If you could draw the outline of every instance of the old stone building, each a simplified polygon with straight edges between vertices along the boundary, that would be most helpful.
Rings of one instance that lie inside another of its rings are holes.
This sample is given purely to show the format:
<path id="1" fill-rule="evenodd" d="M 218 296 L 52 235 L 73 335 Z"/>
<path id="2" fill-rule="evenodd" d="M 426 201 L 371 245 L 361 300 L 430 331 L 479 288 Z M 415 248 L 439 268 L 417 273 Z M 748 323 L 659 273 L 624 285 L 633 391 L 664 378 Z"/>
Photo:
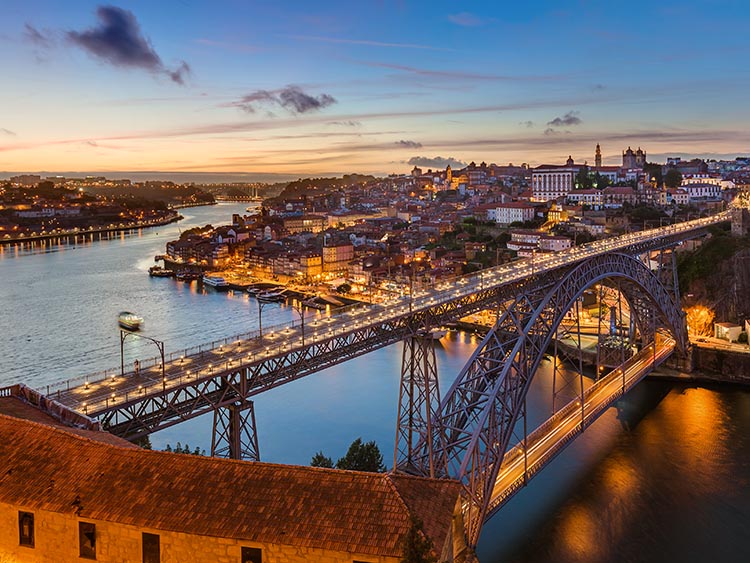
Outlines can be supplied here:
<path id="1" fill-rule="evenodd" d="M 0 434 L 0 561 L 21 562 L 95 560 L 103 562 L 294 563 L 398 563 L 402 552 L 400 542 L 410 528 L 412 515 L 424 521 L 424 534 L 432 541 L 440 561 L 451 560 L 453 547 L 451 528 L 460 488 L 458 482 L 402 476 L 230 460 L 140 449 L 105 432 L 66 428 L 13 397 L 0 396 Z"/>

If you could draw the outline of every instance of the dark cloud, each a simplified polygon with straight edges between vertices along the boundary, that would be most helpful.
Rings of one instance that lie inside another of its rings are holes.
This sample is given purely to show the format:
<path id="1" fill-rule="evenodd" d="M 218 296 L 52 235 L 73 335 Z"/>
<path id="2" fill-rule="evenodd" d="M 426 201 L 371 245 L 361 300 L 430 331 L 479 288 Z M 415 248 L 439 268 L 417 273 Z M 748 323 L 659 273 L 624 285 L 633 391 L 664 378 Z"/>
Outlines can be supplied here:
<path id="1" fill-rule="evenodd" d="M 293 114 L 301 114 L 322 109 L 336 103 L 336 99 L 328 94 L 322 94 L 316 97 L 306 93 L 298 86 L 291 85 L 279 90 L 274 91 L 258 90 L 242 97 L 239 101 L 230 104 L 250 113 L 254 113 L 259 105 L 267 104 L 278 105 Z"/>
<path id="2" fill-rule="evenodd" d="M 362 122 L 354 120 L 347 120 L 343 121 L 332 121 L 327 124 L 332 125 L 336 125 L 350 127 L 360 127 L 362 126 Z"/>
<path id="3" fill-rule="evenodd" d="M 467 164 L 451 157 L 445 158 L 439 156 L 430 158 L 431 157 L 425 157 L 417 156 L 409 159 L 407 163 L 410 165 L 434 168 L 445 168 L 449 165 L 453 168 L 464 168 Z"/>
<path id="4" fill-rule="evenodd" d="M 8 129 L 4 128 L 0 128 L 0 133 L 10 136 L 16 136 L 16 133 Z"/>
<path id="5" fill-rule="evenodd" d="M 563 133 L 563 131 L 557 130 L 551 127 L 549 127 L 544 130 L 544 135 L 550 136 L 551 135 L 558 135 Z M 567 130 L 566 133 L 570 133 Z"/>
<path id="6" fill-rule="evenodd" d="M 422 144 L 418 142 L 410 140 L 400 140 L 395 143 L 395 144 L 405 148 L 410 148 L 414 149 L 418 148 L 422 148 Z"/>
<path id="7" fill-rule="evenodd" d="M 483 20 L 477 16 L 473 14 L 466 12 L 460 12 L 462 13 L 453 14 L 449 15 L 447 19 L 453 23 L 460 26 L 467 27 L 475 27 L 483 25 Z"/>
<path id="8" fill-rule="evenodd" d="M 115 66 L 141 68 L 157 74 L 164 74 L 177 84 L 184 84 L 184 80 L 189 71 L 189 66 L 183 61 L 174 69 L 167 68 L 149 41 L 143 34 L 139 24 L 132 12 L 113 6 L 98 6 L 97 11 L 98 25 L 82 32 L 70 31 L 66 33 L 67 39 L 90 54 Z"/>
<path id="9" fill-rule="evenodd" d="M 173 70 L 166 70 L 167 75 L 169 76 L 172 81 L 183 86 L 187 77 L 191 72 L 191 68 L 185 61 L 181 61 L 179 65 Z"/>
<path id="10" fill-rule="evenodd" d="M 32 25 L 28 23 L 25 24 L 23 35 L 27 40 L 32 43 L 39 47 L 46 48 L 50 47 L 51 43 L 49 38 L 46 33 L 47 32 L 43 33 Z"/>
<path id="11" fill-rule="evenodd" d="M 561 117 L 557 117 L 547 123 L 548 126 L 553 127 L 557 127 L 578 125 L 582 123 L 581 117 L 578 117 L 579 112 L 575 111 L 570 111 Z"/>
<path id="12" fill-rule="evenodd" d="M 519 121 L 519 125 L 522 125 L 528 128 L 532 128 L 534 126 L 534 122 L 529 120 L 526 121 L 520 122 Z"/>
<path id="13" fill-rule="evenodd" d="M 304 113 L 321 109 L 334 104 L 337 100 L 328 94 L 321 94 L 318 98 L 305 93 L 298 87 L 291 86 L 282 90 L 278 95 L 280 105 L 294 113 Z"/>

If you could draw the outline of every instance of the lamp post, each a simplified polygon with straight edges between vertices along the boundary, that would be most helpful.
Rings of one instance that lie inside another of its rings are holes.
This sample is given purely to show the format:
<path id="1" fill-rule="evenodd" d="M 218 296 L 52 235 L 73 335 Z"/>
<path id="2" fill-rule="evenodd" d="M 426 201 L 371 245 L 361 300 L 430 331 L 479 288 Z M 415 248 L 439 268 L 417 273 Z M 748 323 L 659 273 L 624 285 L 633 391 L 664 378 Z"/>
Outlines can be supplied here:
<path id="1" fill-rule="evenodd" d="M 165 381 L 165 365 L 164 342 L 141 334 L 121 329 L 120 330 L 120 336 L 121 368 L 121 375 L 124 375 L 124 343 L 126 338 L 130 335 L 151 341 L 156 345 L 160 353 L 161 359 L 162 380 Z"/>
<path id="2" fill-rule="evenodd" d="M 296 300 L 293 300 L 291 307 L 300 317 L 301 323 L 301 334 L 302 346 L 306 345 L 305 344 L 305 334 L 304 330 L 305 326 L 304 323 L 305 317 L 304 310 L 305 306 L 300 302 Z"/>
<path id="3" fill-rule="evenodd" d="M 271 303 L 265 303 L 260 301 L 256 299 L 258 306 L 259 329 L 259 336 L 262 340 L 263 335 L 262 322 L 262 313 L 263 307 L 270 304 Z"/>

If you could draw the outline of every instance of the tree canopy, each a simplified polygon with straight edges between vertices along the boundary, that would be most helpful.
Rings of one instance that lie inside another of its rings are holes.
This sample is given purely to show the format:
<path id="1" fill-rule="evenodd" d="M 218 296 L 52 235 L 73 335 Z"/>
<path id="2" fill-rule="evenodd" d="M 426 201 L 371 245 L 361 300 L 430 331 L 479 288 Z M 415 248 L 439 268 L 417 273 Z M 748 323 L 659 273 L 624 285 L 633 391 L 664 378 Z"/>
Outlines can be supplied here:
<path id="1" fill-rule="evenodd" d="M 373 472 L 385 472 L 385 467 L 383 461 L 383 457 L 375 441 L 363 443 L 361 438 L 357 438 L 350 446 L 346 454 L 336 462 L 335 467 L 339 469 Z M 311 461 L 311 466 L 332 468 L 334 465 L 331 458 L 324 455 L 322 451 L 318 451 L 313 457 Z"/>
<path id="2" fill-rule="evenodd" d="M 669 169 L 664 177 L 664 182 L 667 188 L 676 188 L 680 186 L 683 178 L 682 173 L 678 170 L 673 168 Z"/>
<path id="3" fill-rule="evenodd" d="M 437 559 L 434 554 L 432 541 L 424 535 L 422 522 L 413 514 L 410 518 L 410 527 L 405 536 L 401 540 L 400 545 L 402 552 L 402 557 L 399 563 L 437 563 Z"/>

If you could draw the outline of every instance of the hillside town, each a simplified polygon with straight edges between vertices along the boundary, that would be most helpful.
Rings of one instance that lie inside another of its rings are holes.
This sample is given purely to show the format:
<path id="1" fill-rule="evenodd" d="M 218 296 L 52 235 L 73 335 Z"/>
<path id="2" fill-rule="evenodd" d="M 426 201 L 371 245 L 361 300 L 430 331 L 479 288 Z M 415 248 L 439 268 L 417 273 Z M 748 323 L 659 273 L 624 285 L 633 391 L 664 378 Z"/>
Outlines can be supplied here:
<path id="1" fill-rule="evenodd" d="M 300 180 L 289 184 L 277 197 L 266 198 L 260 208 L 249 207 L 247 215 L 234 214 L 230 224 L 183 232 L 179 240 L 169 242 L 165 249 L 165 267 L 175 271 L 190 269 L 215 272 L 239 283 L 262 280 L 333 289 L 342 287 L 365 298 L 410 287 L 434 285 L 442 280 L 513 260 L 561 250 L 602 237 L 668 224 L 724 209 L 738 191 L 750 185 L 750 159 L 715 161 L 670 159 L 662 165 L 648 163 L 643 149 L 622 151 L 622 166 L 602 166 L 600 146 L 596 146 L 592 165 L 569 158 L 564 164 L 545 164 L 536 167 L 471 163 L 463 169 L 423 170 L 416 167 L 408 174 L 377 178 L 362 176 Z"/>

